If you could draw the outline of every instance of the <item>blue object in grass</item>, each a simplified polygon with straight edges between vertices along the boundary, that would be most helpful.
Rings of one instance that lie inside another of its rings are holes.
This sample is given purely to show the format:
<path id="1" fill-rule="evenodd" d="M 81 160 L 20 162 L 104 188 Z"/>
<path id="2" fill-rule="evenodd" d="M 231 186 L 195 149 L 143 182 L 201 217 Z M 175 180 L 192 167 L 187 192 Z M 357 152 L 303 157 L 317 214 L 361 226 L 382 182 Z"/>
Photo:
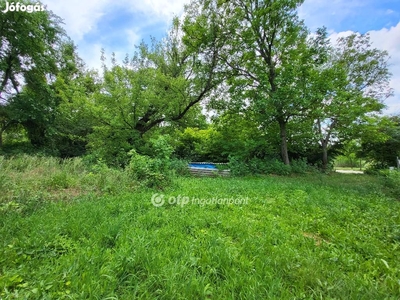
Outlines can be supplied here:
<path id="1" fill-rule="evenodd" d="M 203 164 L 193 163 L 189 163 L 189 167 L 194 168 L 212 169 L 217 169 L 216 165 L 214 164 Z"/>

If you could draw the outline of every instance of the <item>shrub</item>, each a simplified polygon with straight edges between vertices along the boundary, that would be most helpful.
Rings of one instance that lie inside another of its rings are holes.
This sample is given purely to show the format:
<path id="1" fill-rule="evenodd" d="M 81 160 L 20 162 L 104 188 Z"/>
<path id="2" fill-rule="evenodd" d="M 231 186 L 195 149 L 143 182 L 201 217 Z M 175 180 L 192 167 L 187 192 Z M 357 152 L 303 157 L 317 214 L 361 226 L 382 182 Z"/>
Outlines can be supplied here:
<path id="1" fill-rule="evenodd" d="M 258 174 L 269 173 L 265 170 L 267 170 L 267 166 L 266 161 L 258 158 L 254 158 L 250 160 L 248 164 L 249 166 L 250 172 L 253 174 Z"/>
<path id="2" fill-rule="evenodd" d="M 251 173 L 249 166 L 245 163 L 246 162 L 238 157 L 232 156 L 230 157 L 229 158 L 229 167 L 233 176 L 242 176 L 247 175 Z"/>
<path id="3" fill-rule="evenodd" d="M 73 177 L 64 170 L 56 172 L 48 179 L 48 180 L 46 185 L 51 188 L 58 189 L 64 189 L 68 188 L 73 185 Z"/>
<path id="4" fill-rule="evenodd" d="M 302 174 L 306 173 L 309 169 L 309 167 L 307 163 L 306 159 L 302 158 L 304 159 L 293 160 L 291 163 L 291 170 L 293 173 Z"/>
<path id="5" fill-rule="evenodd" d="M 216 166 L 219 171 L 230 170 L 229 165 L 230 164 L 225 164 L 226 163 L 222 164 L 216 164 Z"/>
<path id="6" fill-rule="evenodd" d="M 134 179 L 141 182 L 144 185 L 151 188 L 153 187 L 162 188 L 171 183 L 172 177 L 177 169 L 178 170 L 182 171 L 182 164 L 175 161 L 174 162 L 170 159 L 173 149 L 168 141 L 168 136 L 159 136 L 158 138 L 150 140 L 150 145 L 151 153 L 155 156 L 151 157 L 147 155 L 140 154 L 133 149 L 129 152 L 130 158 L 129 166 L 126 168 L 126 172 Z M 187 168 L 187 164 L 185 164 L 186 170 Z"/>
<path id="7" fill-rule="evenodd" d="M 280 161 L 276 159 L 274 159 L 268 162 L 267 161 L 266 172 L 267 173 L 279 175 L 288 175 L 290 174 L 292 170 L 290 165 L 287 165 Z"/>
<path id="8" fill-rule="evenodd" d="M 131 177 L 135 180 L 140 181 L 144 185 L 148 187 L 155 187 L 162 188 L 169 184 L 171 180 L 171 171 L 169 168 L 170 163 L 168 159 L 152 158 L 148 156 L 139 154 L 134 150 L 132 150 L 128 153 L 131 155 L 131 159 L 129 165 L 126 170 Z"/>
<path id="9" fill-rule="evenodd" d="M 253 158 L 249 160 L 242 159 L 237 156 L 231 156 L 228 164 L 232 174 L 238 176 L 243 176 L 251 174 L 269 174 L 284 175 L 288 175 L 292 173 L 300 174 L 304 174 L 308 172 L 319 172 L 317 167 L 313 166 L 310 166 L 305 158 L 291 161 L 291 165 L 286 165 L 280 160 L 276 158 L 269 158 L 265 159 L 257 158 Z"/>
<path id="10" fill-rule="evenodd" d="M 302 174 L 307 172 L 311 168 L 307 165 L 307 161 L 304 159 L 296 160 L 292 161 L 292 165 L 286 165 L 281 161 L 275 158 L 271 159 L 266 159 L 254 158 L 246 162 L 246 161 L 237 157 L 230 157 L 229 166 L 232 174 L 238 176 L 242 176 L 250 174 L 265 174 L 288 175 L 294 173 Z"/>
<path id="11" fill-rule="evenodd" d="M 155 157 L 162 160 L 168 160 L 171 156 L 172 153 L 174 149 L 173 148 L 168 141 L 168 135 L 167 137 L 163 136 L 158 136 L 157 138 L 153 139 L 150 140 L 151 147 L 153 151 Z"/>
<path id="12" fill-rule="evenodd" d="M 384 187 L 388 189 L 388 193 L 392 196 L 399 200 L 400 200 L 400 172 L 396 170 L 381 170 L 379 173 L 380 176 Z"/>
<path id="13" fill-rule="evenodd" d="M 171 171 L 175 173 L 177 175 L 185 176 L 190 174 L 188 166 L 189 161 L 177 159 L 172 159 L 170 162 L 170 167 Z"/>

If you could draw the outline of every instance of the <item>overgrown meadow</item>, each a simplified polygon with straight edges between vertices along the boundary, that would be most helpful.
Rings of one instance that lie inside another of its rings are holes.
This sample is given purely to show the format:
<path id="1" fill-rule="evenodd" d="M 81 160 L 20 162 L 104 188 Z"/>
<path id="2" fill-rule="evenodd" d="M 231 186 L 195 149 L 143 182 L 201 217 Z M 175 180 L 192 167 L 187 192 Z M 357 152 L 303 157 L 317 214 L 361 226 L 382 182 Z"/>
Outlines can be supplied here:
<path id="1" fill-rule="evenodd" d="M 89 165 L 80 159 L 68 160 L 24 156 L 8 159 L 0 158 L 0 299 L 291 299 L 400 299 L 400 203 L 398 199 L 398 177 L 395 173 L 384 176 L 315 173 L 311 174 L 279 176 L 275 175 L 221 178 L 198 178 L 174 175 L 168 185 L 150 187 L 132 176 L 132 172 L 111 169 L 101 164 Z M 248 199 L 248 203 L 236 204 L 212 203 L 207 199 L 244 199 Z M 153 195 L 164 196 L 164 205 L 157 207 L 152 204 Z M 169 204 L 180 197 L 191 200 L 185 204 Z M 201 205 L 191 199 L 204 199 Z"/>

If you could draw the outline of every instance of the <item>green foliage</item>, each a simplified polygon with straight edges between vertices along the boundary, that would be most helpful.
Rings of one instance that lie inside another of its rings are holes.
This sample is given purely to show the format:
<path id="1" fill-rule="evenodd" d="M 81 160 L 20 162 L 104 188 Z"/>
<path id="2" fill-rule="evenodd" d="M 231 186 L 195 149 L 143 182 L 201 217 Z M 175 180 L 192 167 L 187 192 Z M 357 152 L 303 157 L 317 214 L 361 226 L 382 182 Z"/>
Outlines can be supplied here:
<path id="1" fill-rule="evenodd" d="M 127 168 L 127 172 L 131 175 L 132 179 L 142 183 L 144 185 L 150 187 L 156 187 L 161 189 L 168 185 L 170 182 L 169 172 L 170 173 L 168 160 L 160 158 L 152 158 L 148 156 L 138 154 L 135 150 L 131 150 L 129 153 L 131 157 L 129 166 Z"/>
<path id="2" fill-rule="evenodd" d="M 231 174 L 235 176 L 242 176 L 247 175 L 251 173 L 251 171 L 249 167 L 244 160 L 239 157 L 233 156 L 232 155 L 229 159 L 229 169 L 231 170 Z"/>
<path id="3" fill-rule="evenodd" d="M 181 176 L 186 176 L 190 174 L 188 166 L 189 162 L 189 161 L 178 159 L 171 159 L 170 162 L 170 168 L 176 175 Z"/>
<path id="4" fill-rule="evenodd" d="M 398 200 L 400 200 L 400 171 L 398 170 L 381 170 L 377 173 L 381 179 L 383 183 L 383 186 L 387 188 L 389 194 Z"/>
<path id="5" fill-rule="evenodd" d="M 257 118 L 251 112 L 241 113 L 228 112 L 213 118 L 213 127 L 215 131 L 212 148 L 215 154 L 213 156 L 210 160 L 216 162 L 227 162 L 229 157 L 239 157 L 243 160 L 249 160 L 253 158 L 275 157 L 279 147 L 279 141 L 276 140 L 276 128 L 272 127 L 260 127 Z"/>
<path id="6" fill-rule="evenodd" d="M 362 168 L 362 166 L 366 163 L 361 161 L 361 160 L 357 155 L 361 147 L 360 146 L 360 141 L 358 140 L 351 140 L 344 145 L 340 155 L 335 158 L 335 164 L 334 162 L 335 167 L 347 167 L 356 168 L 354 167 Z"/>
<path id="7" fill-rule="evenodd" d="M 297 160 L 293 160 L 291 163 L 291 171 L 294 173 L 300 174 L 304 174 L 312 168 L 307 164 L 307 160 L 305 159 L 299 159 Z"/>
<path id="8" fill-rule="evenodd" d="M 64 52 L 66 57 L 64 59 L 68 64 L 59 73 L 55 82 L 53 83 L 52 88 L 56 94 L 58 104 L 56 114 L 51 130 L 47 134 L 51 140 L 49 144 L 57 153 L 59 157 L 66 158 L 86 155 L 89 136 L 93 131 L 93 128 L 97 123 L 92 114 L 92 99 L 93 95 L 99 88 L 95 82 L 97 74 L 93 72 L 88 72 L 83 69 L 82 63 L 75 53 L 75 49 L 73 45 L 66 45 Z M 73 66 L 75 69 L 73 73 L 70 69 Z"/>
<path id="9" fill-rule="evenodd" d="M 20 155 L 7 158 L 0 156 L 0 168 L 2 171 L 0 177 L 0 189 L 5 192 L 0 193 L 0 211 L 3 213 L 12 213 L 16 211 L 23 214 L 31 214 L 38 210 L 48 201 L 64 201 L 69 202 L 80 197 L 93 197 L 108 194 L 112 194 L 131 191 L 138 187 L 139 183 L 132 180 L 128 173 L 121 170 L 110 169 L 105 164 L 100 162 L 93 165 L 87 165 L 81 158 L 67 159 L 62 160 L 54 157 Z"/>
<path id="10" fill-rule="evenodd" d="M 183 25 L 176 19 L 167 37 L 161 42 L 153 41 L 151 46 L 142 43 L 130 61 L 128 57 L 122 65 L 118 65 L 113 57 L 112 62 L 112 68 L 103 67 L 103 77 L 101 81 L 101 88 L 94 96 L 93 114 L 99 122 L 93 129 L 89 143 L 92 152 L 114 165 L 127 163 L 126 155 L 131 148 L 140 151 L 139 147 L 143 143 L 145 134 L 150 134 L 163 124 L 164 127 L 178 126 L 189 122 L 184 119 L 189 111 L 199 113 L 200 109 L 199 103 L 206 97 L 220 80 L 217 75 L 215 60 L 217 59 L 214 53 L 218 50 L 205 45 L 189 46 L 181 41 L 186 37 L 182 27 Z M 112 157 L 117 157 L 119 161 L 112 161 Z"/>
<path id="11" fill-rule="evenodd" d="M 62 45 L 70 42 L 61 26 L 61 19 L 50 11 L 45 10 L 34 13 L 23 12 L 15 13 L 1 13 L 0 18 L 0 23 L 3 24 L 0 34 L 2 39 L 2 46 L 0 52 L 0 74 L 1 82 L 0 91 L 3 101 L 0 114 L 0 147 L 3 132 L 18 124 L 23 125 L 31 142 L 35 146 L 44 146 L 48 140 L 46 134 L 54 119 L 57 102 L 47 80 L 57 75 L 62 60 L 59 54 Z M 20 1 L 26 5 L 35 5 L 36 3 L 29 1 Z"/>
<path id="12" fill-rule="evenodd" d="M 150 141 L 152 148 L 152 152 L 156 158 L 163 160 L 169 160 L 174 150 L 172 146 L 170 145 L 169 138 L 165 136 L 159 136 L 156 138 L 154 138 L 150 140 Z"/>
<path id="13" fill-rule="evenodd" d="M 221 151 L 220 147 L 221 141 L 220 142 L 221 137 L 220 133 L 216 131 L 212 126 L 207 129 L 192 128 L 188 127 L 182 132 L 177 134 L 177 139 L 175 142 L 175 154 L 177 157 L 192 161 L 210 161 L 217 162 L 224 161 L 224 155 Z"/>
<path id="14" fill-rule="evenodd" d="M 373 160 L 375 166 L 386 167 L 398 152 L 398 133 L 395 127 L 389 129 L 382 126 L 389 123 L 386 119 L 372 116 L 384 107 L 383 100 L 393 93 L 389 86 L 388 53 L 372 47 L 368 34 L 355 33 L 331 43 L 326 28 L 320 28 L 312 35 L 298 15 L 298 9 L 303 0 L 289 0 L 269 1 L 247 0 L 240 1 L 194 0 L 186 6 L 183 20 L 175 18 L 165 38 L 160 41 L 152 40 L 151 44 L 140 43 L 135 54 L 118 63 L 114 54 L 108 67 L 102 50 L 103 73 L 86 70 L 84 63 L 77 55 L 75 46 L 61 27 L 61 20 L 50 11 L 15 14 L 2 14 L 0 18 L 3 46 L 0 50 L 0 91 L 3 100 L 0 106 L 0 146 L 2 153 L 16 153 L 13 147 L 21 145 L 20 152 L 43 153 L 65 158 L 87 155 L 86 160 L 101 161 L 110 167 L 124 168 L 132 164 L 149 178 L 162 182 L 167 159 L 173 155 L 184 160 L 226 162 L 231 156 L 234 172 L 239 174 L 268 173 L 284 174 L 305 172 L 304 163 L 295 160 L 306 157 L 309 163 L 329 170 L 335 157 L 346 143 L 357 138 L 364 147 L 359 154 Z M 202 111 L 205 107 L 212 110 L 211 125 Z M 275 159 L 281 159 L 287 165 L 294 163 L 294 168 L 282 167 Z M 68 180 L 62 176 L 53 182 L 55 186 Z M 22 141 L 30 141 L 32 148 L 24 148 Z M 135 149 L 134 160 L 128 153 Z M 164 141 L 158 137 L 172 135 Z"/>
<path id="15" fill-rule="evenodd" d="M 88 140 L 89 156 L 91 156 L 104 161 L 107 165 L 118 168 L 125 167 L 129 162 L 129 157 L 128 153 L 133 147 L 138 148 L 140 147 L 139 141 L 139 135 L 135 132 L 127 130 L 113 130 L 112 128 L 103 126 L 95 126 L 92 133 L 89 135 Z"/>
<path id="16" fill-rule="evenodd" d="M 172 183 L 172 180 L 176 175 L 181 176 L 189 175 L 188 162 L 182 160 L 159 157 L 160 156 L 153 158 L 146 155 L 139 155 L 135 150 L 131 150 L 129 154 L 131 155 L 130 163 L 126 170 L 130 177 L 144 186 L 151 188 L 165 189 L 167 187 Z"/>
<path id="17" fill-rule="evenodd" d="M 328 157 L 327 150 L 335 145 L 361 137 L 365 124 L 373 114 L 384 108 L 383 101 L 393 93 L 389 85 L 390 74 L 388 68 L 388 52 L 373 48 L 368 34 L 355 33 L 347 37 L 339 38 L 329 51 L 327 60 L 316 73 L 311 89 L 315 94 L 314 108 L 310 112 L 310 118 L 316 120 L 313 129 L 322 146 L 323 154 L 323 167 L 328 166 Z"/>
<path id="18" fill-rule="evenodd" d="M 210 37 L 216 35 L 228 41 L 229 46 L 220 48 L 221 63 L 227 74 L 227 89 L 211 103 L 213 108 L 249 116 L 253 115 L 261 134 L 265 134 L 267 126 L 275 135 L 274 142 L 278 139 L 280 155 L 285 164 L 289 164 L 289 151 L 294 149 L 294 157 L 305 157 L 306 150 L 320 154 L 321 165 L 324 169 L 328 168 L 331 159 L 332 150 L 345 141 L 358 137 L 360 130 L 360 124 L 374 112 L 379 112 L 383 107 L 382 101 L 393 93 L 389 86 L 388 53 L 372 47 L 368 34 L 355 34 L 339 39 L 335 44 L 329 41 L 326 28 L 321 28 L 312 36 L 297 15 L 297 7 L 303 2 L 282 0 L 275 2 L 246 0 L 230 2 L 224 1 L 198 1 L 192 2 L 193 10 L 201 12 L 195 28 L 201 35 Z M 215 28 L 214 33 L 207 32 L 206 25 Z"/>
<path id="19" fill-rule="evenodd" d="M 130 163 L 126 170 L 134 180 L 136 180 L 148 187 L 152 187 L 163 188 L 170 184 L 173 175 L 173 170 L 171 167 L 171 160 L 170 160 L 173 149 L 169 144 L 166 138 L 160 135 L 157 139 L 153 139 L 150 141 L 152 150 L 154 157 L 138 154 L 133 148 L 129 153 L 130 157 Z"/>
<path id="20" fill-rule="evenodd" d="M 229 47 L 224 48 L 221 55 L 226 68 L 231 72 L 227 81 L 229 86 L 229 106 L 241 112 L 250 111 L 258 118 L 259 125 L 267 123 L 273 123 L 278 126 L 277 136 L 280 140 L 280 146 L 281 156 L 285 164 L 289 164 L 287 141 L 288 134 L 287 125 L 289 120 L 308 108 L 310 98 L 306 96 L 306 87 L 308 80 L 308 74 L 314 65 L 315 58 L 311 54 L 307 42 L 308 30 L 298 18 L 296 9 L 303 1 L 280 1 L 274 2 L 246 0 L 248 1 L 234 1 L 234 6 L 238 9 L 232 9 L 232 2 L 205 1 L 204 7 L 215 5 L 219 8 L 218 20 L 223 30 L 224 37 L 229 43 Z M 205 15 L 211 22 L 214 17 Z M 226 102 L 225 97 L 221 97 L 221 102 Z"/>
<path id="21" fill-rule="evenodd" d="M 388 118 L 383 118 L 379 120 L 374 120 L 378 122 L 368 124 L 373 128 L 368 128 L 365 135 L 361 137 L 361 149 L 358 154 L 359 156 L 367 158 L 371 163 L 371 167 L 374 169 L 380 169 L 397 166 L 396 158 L 400 156 L 400 116 L 395 116 Z"/>
<path id="22" fill-rule="evenodd" d="M 275 159 L 274 159 L 264 163 L 263 167 L 264 171 L 268 174 L 287 175 L 289 175 L 291 172 L 291 166 L 289 165 L 284 164 L 281 160 Z"/>
<path id="23" fill-rule="evenodd" d="M 288 175 L 292 173 L 299 174 L 304 174 L 308 172 L 311 168 L 310 167 L 305 159 L 293 160 L 290 166 L 285 164 L 280 160 L 276 159 L 263 159 L 253 158 L 247 161 L 241 158 L 237 157 L 230 157 L 229 167 L 232 174 L 238 176 L 262 174 Z"/>

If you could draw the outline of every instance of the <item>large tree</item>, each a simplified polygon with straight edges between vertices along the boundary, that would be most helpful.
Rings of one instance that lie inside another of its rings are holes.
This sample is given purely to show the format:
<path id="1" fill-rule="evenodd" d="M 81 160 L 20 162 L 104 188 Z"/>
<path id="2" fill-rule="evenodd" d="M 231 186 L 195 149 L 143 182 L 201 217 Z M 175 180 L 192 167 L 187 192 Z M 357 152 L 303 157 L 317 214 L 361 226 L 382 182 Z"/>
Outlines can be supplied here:
<path id="1" fill-rule="evenodd" d="M 62 157 L 66 157 L 77 156 L 85 154 L 88 141 L 88 136 L 92 131 L 95 121 L 91 113 L 91 109 L 93 105 L 93 94 L 99 91 L 98 75 L 96 71 L 91 71 L 87 70 L 82 60 L 78 57 L 75 47 L 72 43 L 64 43 L 58 54 L 58 71 L 54 81 L 50 85 L 52 96 L 55 100 L 56 106 L 52 114 L 54 117 L 52 122 L 48 128 L 47 133 L 49 146 L 54 150 Z"/>
<path id="2" fill-rule="evenodd" d="M 18 123 L 22 124 L 26 129 L 31 142 L 36 145 L 44 145 L 46 124 L 53 118 L 52 114 L 56 105 L 49 86 L 57 72 L 57 53 L 66 39 L 65 33 L 61 27 L 61 19 L 49 11 L 45 10 L 33 13 L 23 12 L 14 13 L 10 12 L 0 14 L 0 89 L 1 121 L 0 135 L 13 124 Z M 22 3 L 33 4 L 27 1 L 20 1 Z"/>
<path id="3" fill-rule="evenodd" d="M 143 136 L 153 129 L 160 126 L 169 126 L 183 119 L 188 112 L 198 107 L 201 101 L 205 99 L 222 80 L 217 68 L 218 56 L 217 36 L 210 38 L 210 31 L 207 35 L 191 36 L 190 31 L 197 19 L 188 14 L 183 27 L 179 20 L 175 19 L 167 37 L 161 42 L 154 41 L 151 47 L 143 43 L 138 47 L 137 53 L 129 60 L 128 56 L 123 63 L 119 65 L 113 57 L 111 67 L 103 66 L 103 76 L 101 88 L 94 98 L 94 114 L 98 124 L 94 129 L 90 144 L 93 150 L 112 164 L 120 165 L 126 163 L 126 155 L 131 149 L 143 144 Z"/>
<path id="4" fill-rule="evenodd" d="M 389 85 L 390 74 L 388 68 L 388 53 L 372 47 L 368 34 L 355 33 L 347 37 L 340 38 L 333 44 L 328 52 L 327 60 L 320 68 L 310 88 L 319 100 L 314 102 L 315 105 L 309 113 L 314 122 L 314 131 L 319 140 L 322 151 L 322 166 L 327 169 L 329 148 L 336 144 L 359 137 L 364 121 L 373 113 L 379 112 L 384 106 L 384 100 L 392 94 L 392 90 Z"/>
<path id="5" fill-rule="evenodd" d="M 400 115 L 396 115 L 390 117 L 386 116 L 378 118 L 371 118 L 364 124 L 363 133 L 360 139 L 361 144 L 361 148 L 358 154 L 359 157 L 366 158 L 375 168 L 385 168 L 397 165 L 397 161 L 400 157 Z"/>
<path id="6" fill-rule="evenodd" d="M 260 126 L 265 127 L 274 122 L 279 128 L 280 148 L 281 158 L 286 165 L 290 163 L 288 152 L 288 123 L 294 118 L 303 115 L 310 105 L 310 98 L 307 94 L 307 86 L 311 70 L 319 63 L 318 43 L 325 40 L 319 36 L 327 33 L 320 31 L 311 39 L 308 30 L 297 15 L 297 9 L 303 1 L 299 0 L 283 0 L 273 1 L 251 0 L 215 1 L 198 0 L 206 7 L 214 6 L 218 13 L 217 18 L 221 25 L 223 36 L 229 41 L 220 52 L 219 58 L 230 71 L 228 83 L 230 90 L 230 96 L 229 101 L 234 103 L 231 107 L 253 111 L 258 117 Z"/>

